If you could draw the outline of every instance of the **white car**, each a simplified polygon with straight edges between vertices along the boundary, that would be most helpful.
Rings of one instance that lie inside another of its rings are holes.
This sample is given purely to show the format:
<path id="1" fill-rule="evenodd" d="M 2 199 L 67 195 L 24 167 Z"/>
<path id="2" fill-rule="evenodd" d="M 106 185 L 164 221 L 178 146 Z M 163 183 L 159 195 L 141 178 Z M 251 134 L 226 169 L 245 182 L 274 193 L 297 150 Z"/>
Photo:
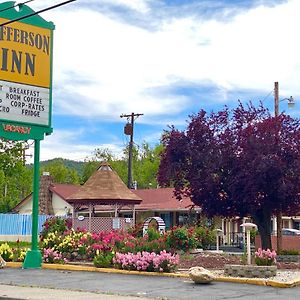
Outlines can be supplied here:
<path id="1" fill-rule="evenodd" d="M 300 236 L 300 230 L 295 229 L 283 228 L 282 231 L 282 235 L 293 235 Z"/>

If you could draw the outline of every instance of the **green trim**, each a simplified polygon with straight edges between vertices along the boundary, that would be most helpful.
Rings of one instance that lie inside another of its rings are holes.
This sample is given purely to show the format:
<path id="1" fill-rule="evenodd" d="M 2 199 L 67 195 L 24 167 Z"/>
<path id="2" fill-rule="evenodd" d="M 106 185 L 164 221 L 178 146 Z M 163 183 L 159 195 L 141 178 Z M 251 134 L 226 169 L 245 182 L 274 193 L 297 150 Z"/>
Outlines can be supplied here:
<path id="1" fill-rule="evenodd" d="M 3 121 L 0 120 L 0 137 L 9 140 L 27 140 L 31 139 L 38 140 L 42 140 L 44 139 L 44 135 L 50 135 L 53 131 L 54 130 L 50 127 L 42 127 L 42 126 L 26 124 L 17 122 Z M 26 129 L 26 133 L 21 133 L 14 129 L 13 132 L 9 130 L 5 130 L 6 126 L 8 126 L 11 125 L 21 127 Z"/>
<path id="2" fill-rule="evenodd" d="M 52 93 L 53 75 L 53 42 L 54 40 L 53 35 L 53 31 L 51 31 L 50 34 L 51 46 L 50 55 L 50 77 L 49 94 L 49 113 L 48 124 L 50 128 L 52 125 Z"/>
<path id="3" fill-rule="evenodd" d="M 9 9 L 0 13 L 0 17 L 3 18 L 10 20 L 16 19 L 27 15 L 30 14 L 34 13 L 35 11 L 30 8 L 29 6 L 25 5 L 21 5 L 19 6 L 19 10 L 18 12 L 15 8 Z M 55 29 L 55 25 L 51 21 L 49 22 L 44 19 L 38 15 L 34 15 L 34 16 L 18 21 L 27 24 L 48 29 L 53 30 Z M 17 3 L 14 1 L 9 1 L 0 4 L 0 10 L 12 7 Z"/>

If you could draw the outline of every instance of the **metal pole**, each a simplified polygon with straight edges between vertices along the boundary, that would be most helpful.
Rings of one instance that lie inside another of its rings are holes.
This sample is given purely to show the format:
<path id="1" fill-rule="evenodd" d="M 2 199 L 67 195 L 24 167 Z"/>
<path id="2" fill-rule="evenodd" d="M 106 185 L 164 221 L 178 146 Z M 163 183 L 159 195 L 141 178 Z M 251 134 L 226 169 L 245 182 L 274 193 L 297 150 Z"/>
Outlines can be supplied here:
<path id="1" fill-rule="evenodd" d="M 277 252 L 281 251 L 282 247 L 282 212 L 280 211 L 278 211 L 276 215 L 277 229 Z M 274 97 L 275 113 L 275 117 L 278 117 L 279 115 L 279 86 L 278 82 L 275 82 L 274 85 Z"/>
<path id="2" fill-rule="evenodd" d="M 247 264 L 250 265 L 251 265 L 251 251 L 250 236 L 250 229 L 247 229 L 246 233 L 247 237 Z"/>
<path id="3" fill-rule="evenodd" d="M 32 207 L 32 232 L 31 249 L 27 253 L 23 265 L 23 269 L 32 268 L 41 268 L 42 258 L 41 253 L 38 247 L 38 220 L 39 198 L 39 178 L 40 156 L 40 140 L 35 140 L 34 151 L 34 177 L 33 184 Z"/>

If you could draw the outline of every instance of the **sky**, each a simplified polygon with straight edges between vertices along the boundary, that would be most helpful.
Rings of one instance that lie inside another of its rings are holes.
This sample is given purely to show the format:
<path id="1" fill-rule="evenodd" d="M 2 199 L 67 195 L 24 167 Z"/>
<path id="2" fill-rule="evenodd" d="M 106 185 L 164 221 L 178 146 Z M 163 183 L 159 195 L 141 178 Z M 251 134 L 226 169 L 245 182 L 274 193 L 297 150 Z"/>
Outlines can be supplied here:
<path id="1" fill-rule="evenodd" d="M 173 125 L 179 129 L 185 129 L 190 116 L 200 110 L 217 111 L 226 105 L 232 108 L 236 107 L 239 100 L 245 103 L 252 101 L 255 105 L 262 101 L 274 112 L 274 82 L 278 80 L 280 100 L 293 95 L 296 102 L 295 108 L 289 112 L 285 101 L 280 102 L 280 110 L 288 112 L 294 117 L 300 117 L 300 41 L 299 37 L 300 19 L 298 15 L 300 10 L 300 0 L 256 0 L 219 1 L 167 0 L 78 0 L 69 4 L 41 14 L 46 21 L 53 21 L 56 27 L 54 32 L 53 73 L 53 107 L 52 118 L 53 134 L 41 141 L 41 161 L 58 157 L 80 161 L 91 158 L 96 148 L 107 148 L 119 155 L 130 139 L 122 133 L 127 118 L 120 118 L 121 114 L 141 113 L 145 114 L 135 120 L 134 141 L 138 147 L 145 141 L 152 146 L 157 145 L 164 130 Z M 59 0 L 35 0 L 27 5 L 36 11 L 63 1 Z M 33 152 L 32 146 L 27 153 Z"/>

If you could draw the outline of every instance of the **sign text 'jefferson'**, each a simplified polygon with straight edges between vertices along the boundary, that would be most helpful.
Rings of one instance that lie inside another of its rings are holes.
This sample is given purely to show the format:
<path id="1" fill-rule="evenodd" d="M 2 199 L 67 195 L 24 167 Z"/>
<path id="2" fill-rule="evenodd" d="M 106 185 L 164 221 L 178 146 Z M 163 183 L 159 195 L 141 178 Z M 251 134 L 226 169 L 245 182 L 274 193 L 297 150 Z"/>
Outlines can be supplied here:
<path id="1" fill-rule="evenodd" d="M 51 40 L 51 33 L 49 29 L 41 28 L 19 22 L 15 22 L 8 26 L 0 26 L 0 79 L 26 84 L 50 88 L 50 74 Z M 1 23 L 7 20 L 0 18 Z"/>

